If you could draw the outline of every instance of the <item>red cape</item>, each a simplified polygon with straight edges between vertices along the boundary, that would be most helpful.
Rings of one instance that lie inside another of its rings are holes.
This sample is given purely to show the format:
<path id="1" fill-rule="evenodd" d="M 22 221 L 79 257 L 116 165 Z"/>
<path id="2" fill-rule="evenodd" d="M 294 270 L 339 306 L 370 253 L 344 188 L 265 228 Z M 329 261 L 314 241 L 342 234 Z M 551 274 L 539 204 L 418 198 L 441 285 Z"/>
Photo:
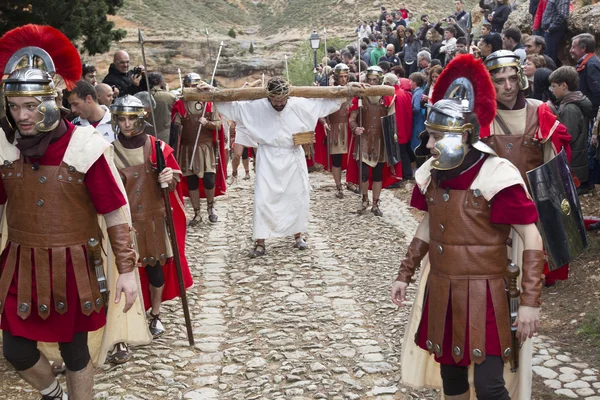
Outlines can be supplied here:
<path id="1" fill-rule="evenodd" d="M 330 159 L 329 168 L 327 168 L 328 165 L 327 160 L 327 145 L 325 131 L 323 126 L 320 121 L 318 121 L 315 130 L 316 143 L 314 145 L 314 162 L 322 165 L 325 170 L 331 171 L 332 164 Z M 342 166 L 342 170 L 345 170 L 347 167 L 347 155 L 343 155 Z M 348 136 L 350 136 L 349 127 L 348 128 Z"/>
<path id="2" fill-rule="evenodd" d="M 177 184 L 175 191 L 170 192 L 170 199 L 179 252 L 180 256 L 185 288 L 187 289 L 193 285 L 193 279 L 185 255 L 186 223 L 186 219 L 183 207 L 183 200 L 181 184 Z M 162 297 L 162 301 L 172 300 L 176 297 L 180 296 L 177 273 L 173 258 L 169 258 L 163 267 L 165 282 Z M 139 268 L 140 280 L 145 310 L 151 308 L 149 284 L 145 268 Z M 179 172 L 180 168 L 173 155 L 174 151 L 171 147 L 161 141 L 161 145 L 167 166 Z M 156 166 L 156 157 L 155 144 L 157 139 L 153 136 L 149 136 L 151 140 L 152 148 L 151 162 Z"/>
<path id="3" fill-rule="evenodd" d="M 399 85 L 395 85 L 395 106 L 398 135 L 398 143 L 402 144 L 406 144 L 410 142 L 412 134 L 412 126 L 413 122 L 412 115 L 412 93 L 406 91 Z"/>
<path id="4" fill-rule="evenodd" d="M 218 133 L 219 143 L 219 161 L 217 167 L 215 183 L 215 197 L 221 196 L 226 193 L 226 177 L 227 175 L 226 170 L 227 166 L 222 164 L 225 159 L 226 152 L 225 143 L 225 136 L 223 126 L 218 132 L 213 133 L 213 141 L 216 141 Z M 176 114 L 178 114 L 185 118 L 186 111 L 184 103 L 182 99 L 178 99 L 173 106 L 171 116 L 171 121 L 174 122 Z M 182 193 L 184 197 L 189 197 L 187 182 L 187 178 L 183 177 L 183 178 L 180 184 L 182 188 Z M 200 178 L 199 182 L 200 198 L 206 198 L 202 180 Z M 206 108 L 207 113 L 212 112 L 212 103 L 208 102 Z"/>

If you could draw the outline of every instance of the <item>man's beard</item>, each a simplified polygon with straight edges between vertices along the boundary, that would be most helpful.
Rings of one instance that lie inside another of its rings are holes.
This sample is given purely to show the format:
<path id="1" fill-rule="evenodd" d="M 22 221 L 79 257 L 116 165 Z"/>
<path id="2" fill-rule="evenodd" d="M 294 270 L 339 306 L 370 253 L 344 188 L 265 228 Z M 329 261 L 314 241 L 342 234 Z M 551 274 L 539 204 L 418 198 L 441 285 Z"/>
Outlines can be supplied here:
<path id="1" fill-rule="evenodd" d="M 285 109 L 285 103 L 284 105 L 278 106 L 272 105 L 272 106 L 275 110 L 279 112 L 283 111 L 284 107 Z"/>

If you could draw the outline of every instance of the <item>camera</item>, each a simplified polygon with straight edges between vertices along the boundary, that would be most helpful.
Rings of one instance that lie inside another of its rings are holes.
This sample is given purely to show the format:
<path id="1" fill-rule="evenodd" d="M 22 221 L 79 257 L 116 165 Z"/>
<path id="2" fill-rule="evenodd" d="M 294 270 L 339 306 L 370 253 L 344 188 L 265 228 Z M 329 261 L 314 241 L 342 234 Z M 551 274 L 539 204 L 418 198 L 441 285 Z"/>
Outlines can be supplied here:
<path id="1" fill-rule="evenodd" d="M 133 75 L 141 75 L 142 71 L 143 70 L 139 67 L 134 67 L 132 71 Z"/>

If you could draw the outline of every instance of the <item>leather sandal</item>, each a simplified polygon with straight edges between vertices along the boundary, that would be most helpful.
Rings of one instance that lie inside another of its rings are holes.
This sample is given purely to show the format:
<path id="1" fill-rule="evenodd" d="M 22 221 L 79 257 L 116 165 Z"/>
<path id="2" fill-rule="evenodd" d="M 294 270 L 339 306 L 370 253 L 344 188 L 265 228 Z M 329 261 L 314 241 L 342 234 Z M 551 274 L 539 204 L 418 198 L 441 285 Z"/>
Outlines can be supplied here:
<path id="1" fill-rule="evenodd" d="M 360 215 L 364 214 L 367 210 L 367 209 L 370 204 L 368 197 L 368 195 L 363 195 L 362 200 L 361 208 L 357 211 L 359 215 Z"/>
<path id="2" fill-rule="evenodd" d="M 238 176 L 237 172 L 233 172 L 228 181 L 228 185 L 232 185 L 237 182 Z"/>
<path id="3" fill-rule="evenodd" d="M 214 212 L 214 201 L 210 202 L 207 202 L 207 209 L 209 220 L 210 222 L 214 224 L 215 223 L 218 221 L 218 217 Z"/>
<path id="4" fill-rule="evenodd" d="M 293 247 L 296 248 L 298 248 L 300 250 L 304 250 L 308 249 L 308 245 L 304 238 L 301 236 L 299 236 L 295 238 L 295 243 Z"/>
<path id="5" fill-rule="evenodd" d="M 156 315 L 155 315 L 151 312 L 150 311 L 151 322 L 150 320 L 149 328 L 150 332 L 152 335 L 154 339 L 159 338 L 165 331 L 164 326 L 161 321 L 160 318 L 160 314 Z"/>
<path id="6" fill-rule="evenodd" d="M 335 197 L 339 199 L 342 199 L 344 196 L 342 186 L 341 184 L 337 185 L 336 186 L 336 190 Z"/>
<path id="7" fill-rule="evenodd" d="M 253 250 L 249 255 L 250 258 L 254 258 L 264 256 L 266 253 L 266 248 L 264 244 L 255 243 L 254 249 Z"/>
<path id="8" fill-rule="evenodd" d="M 379 207 L 380 201 L 379 199 L 374 199 L 373 201 L 373 205 L 371 209 L 371 211 L 374 215 L 379 217 L 383 216 L 383 214 Z"/>
<path id="9" fill-rule="evenodd" d="M 245 175 L 243 179 L 244 180 L 248 180 L 250 179 L 250 175 L 249 171 L 246 171 Z"/>
<path id="10" fill-rule="evenodd" d="M 200 210 L 198 209 L 194 209 L 194 217 L 190 221 L 188 224 L 189 227 L 194 227 L 198 225 L 202 222 L 202 218 L 200 214 Z"/>
<path id="11" fill-rule="evenodd" d="M 109 362 L 117 365 L 125 363 L 130 360 L 132 355 L 128 348 L 127 344 L 123 342 L 115 344 L 113 353 L 110 355 Z"/>
<path id="12" fill-rule="evenodd" d="M 347 181 L 346 186 L 348 190 L 353 192 L 357 194 L 361 193 L 360 192 L 360 189 L 358 185 L 348 182 Z"/>

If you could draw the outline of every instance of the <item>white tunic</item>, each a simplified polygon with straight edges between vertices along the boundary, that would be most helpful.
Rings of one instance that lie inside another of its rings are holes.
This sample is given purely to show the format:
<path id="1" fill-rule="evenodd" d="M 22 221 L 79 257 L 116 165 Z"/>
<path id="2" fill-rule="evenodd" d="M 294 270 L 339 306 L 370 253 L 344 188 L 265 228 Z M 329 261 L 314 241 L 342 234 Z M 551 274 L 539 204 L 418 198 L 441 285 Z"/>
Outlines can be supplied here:
<path id="1" fill-rule="evenodd" d="M 326 116 L 338 110 L 346 99 L 308 99 L 291 97 L 281 112 L 276 111 L 267 99 L 248 101 L 216 103 L 219 112 L 231 120 L 237 122 L 236 143 L 248 147 L 258 147 L 256 158 L 256 170 L 253 223 L 253 235 L 255 239 L 264 239 L 287 236 L 307 230 L 309 215 L 309 196 L 310 188 L 304 150 L 301 146 L 294 146 L 292 135 L 301 132 L 314 131 L 318 118 Z"/>

